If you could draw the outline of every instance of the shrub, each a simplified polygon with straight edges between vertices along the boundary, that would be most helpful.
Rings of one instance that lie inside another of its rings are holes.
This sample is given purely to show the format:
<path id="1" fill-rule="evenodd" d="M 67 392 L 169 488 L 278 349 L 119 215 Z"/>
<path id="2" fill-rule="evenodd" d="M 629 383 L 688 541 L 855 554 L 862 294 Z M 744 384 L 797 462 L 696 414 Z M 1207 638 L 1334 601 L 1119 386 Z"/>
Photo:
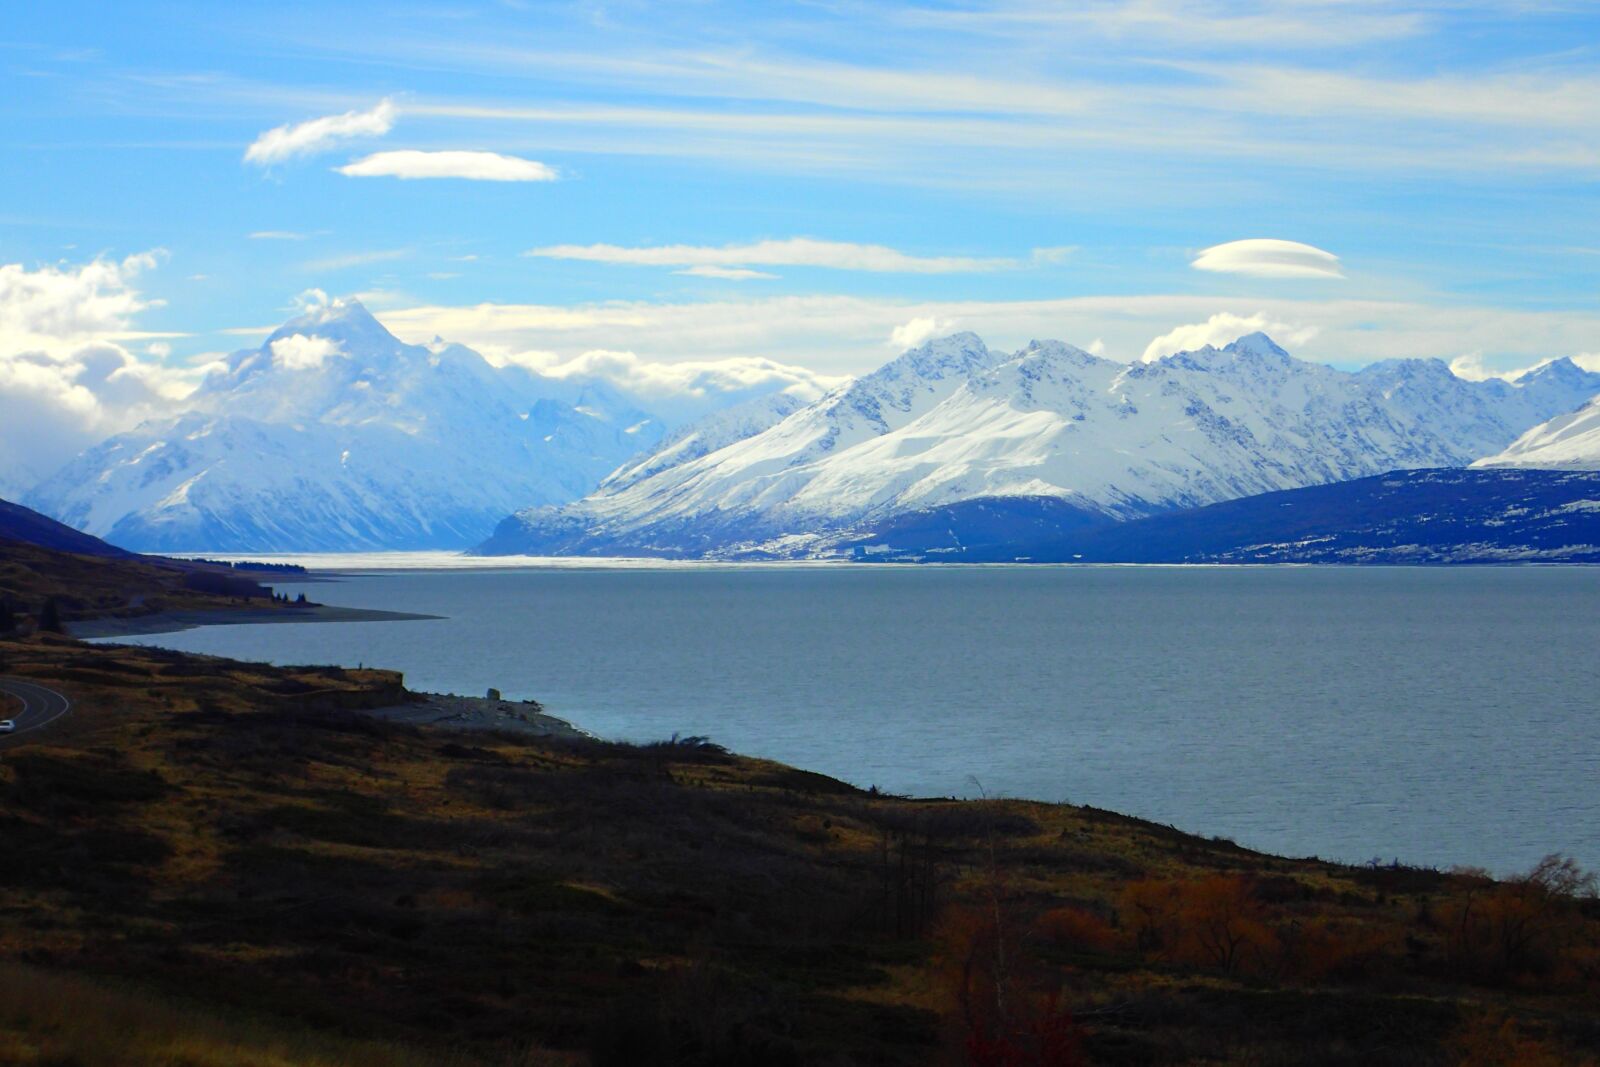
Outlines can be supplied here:
<path id="1" fill-rule="evenodd" d="M 1121 910 L 1140 950 L 1158 958 L 1228 971 L 1264 969 L 1277 952 L 1277 941 L 1260 904 L 1252 894 L 1249 882 L 1241 876 L 1214 875 L 1194 880 L 1145 879 L 1129 884 L 1121 896 Z"/>
<path id="2" fill-rule="evenodd" d="M 1596 875 L 1582 870 L 1572 859 L 1554 853 L 1539 862 L 1528 873 L 1499 883 L 1485 882 L 1448 908 L 1443 919 L 1450 959 L 1480 980 L 1494 983 L 1551 975 L 1570 957 L 1580 952 L 1583 921 L 1580 901 L 1596 895 Z"/>
<path id="3" fill-rule="evenodd" d="M 1048 910 L 1035 923 L 1036 936 L 1045 944 L 1061 952 L 1108 954 L 1120 948 L 1121 937 L 1102 915 L 1081 907 L 1068 906 Z"/>

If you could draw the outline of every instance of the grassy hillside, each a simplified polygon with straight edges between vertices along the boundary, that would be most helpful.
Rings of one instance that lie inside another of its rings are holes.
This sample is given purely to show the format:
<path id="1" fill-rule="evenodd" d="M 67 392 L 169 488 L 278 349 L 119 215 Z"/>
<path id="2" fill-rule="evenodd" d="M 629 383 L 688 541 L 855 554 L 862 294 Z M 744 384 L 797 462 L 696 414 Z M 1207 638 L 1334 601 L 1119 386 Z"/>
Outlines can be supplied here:
<path id="1" fill-rule="evenodd" d="M 358 710 L 405 698 L 393 673 L 259 667 L 144 649 L 90 648 L 58 637 L 0 644 L 0 672 L 54 682 L 77 699 L 77 711 L 31 743 L 0 743 L 0 1063 L 370 1063 L 398 1044 L 413 1063 L 771 1064 L 1479 1064 L 1592 1063 L 1600 1046 L 1600 911 L 1580 873 L 1558 863 L 1504 884 L 1477 874 L 1280 859 L 1095 809 L 1018 801 L 940 802 L 887 797 L 690 739 L 639 747 L 501 735 L 452 735 L 378 722 Z M 105 1052 L 104 1032 L 138 1018 L 121 1058 Z M 179 1036 L 203 1051 L 171 1055 Z"/>
<path id="2" fill-rule="evenodd" d="M 104 617 L 140 616 L 179 610 L 228 610 L 247 600 L 254 608 L 274 608 L 270 590 L 251 577 L 221 566 L 165 560 L 158 557 L 85 555 L 12 540 L 0 540 L 0 603 L 8 604 L 18 614 L 36 617 L 47 600 L 55 600 L 62 621 Z"/>

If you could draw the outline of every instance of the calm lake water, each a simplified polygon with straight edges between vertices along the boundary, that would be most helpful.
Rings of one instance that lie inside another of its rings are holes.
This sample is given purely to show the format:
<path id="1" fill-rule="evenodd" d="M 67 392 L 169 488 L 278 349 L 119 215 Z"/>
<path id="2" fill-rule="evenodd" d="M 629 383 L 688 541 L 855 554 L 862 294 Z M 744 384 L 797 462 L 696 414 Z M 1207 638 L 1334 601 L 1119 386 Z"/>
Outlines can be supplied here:
<path id="1" fill-rule="evenodd" d="M 359 574 L 333 584 L 279 585 L 322 602 L 438 614 L 444 621 L 218 627 L 138 639 L 143 643 L 280 663 L 362 663 L 402 669 L 413 688 L 536 698 L 595 734 L 629 740 L 702 733 L 730 747 L 889 790 L 924 795 L 996 794 L 1092 803 L 1280 853 L 1519 870 L 1557 849 L 1600 867 L 1600 569 L 1044 568 L 760 567 L 737 568 L 448 570 Z"/>

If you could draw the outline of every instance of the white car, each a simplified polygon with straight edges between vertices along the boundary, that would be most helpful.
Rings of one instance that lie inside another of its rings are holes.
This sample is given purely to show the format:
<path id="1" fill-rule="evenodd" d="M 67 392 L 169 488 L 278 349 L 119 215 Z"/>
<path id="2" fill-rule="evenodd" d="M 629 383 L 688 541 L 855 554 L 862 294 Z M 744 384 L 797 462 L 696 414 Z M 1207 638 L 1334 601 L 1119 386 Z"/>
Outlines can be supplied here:
<path id="1" fill-rule="evenodd" d="M 16 729 L 16 723 L 12 720 L 0 720 L 0 734 L 14 732 Z"/>

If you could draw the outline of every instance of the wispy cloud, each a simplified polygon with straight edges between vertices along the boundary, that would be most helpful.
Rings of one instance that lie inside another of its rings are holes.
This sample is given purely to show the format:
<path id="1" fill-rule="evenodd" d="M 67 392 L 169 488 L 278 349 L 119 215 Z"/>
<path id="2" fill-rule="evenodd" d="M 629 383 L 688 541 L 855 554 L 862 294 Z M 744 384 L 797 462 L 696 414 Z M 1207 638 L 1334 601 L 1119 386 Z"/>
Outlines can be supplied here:
<path id="1" fill-rule="evenodd" d="M 900 342 L 954 328 L 974 330 L 995 348 L 1019 348 L 1031 338 L 1057 338 L 1083 346 L 1100 339 L 1108 357 L 1133 362 L 1150 350 L 1183 348 L 1230 341 L 1241 334 L 1264 329 L 1301 358 L 1359 366 L 1378 359 L 1428 356 L 1450 360 L 1468 352 L 1487 352 L 1489 366 L 1522 367 L 1549 356 L 1594 351 L 1593 337 L 1600 336 L 1600 312 L 1522 310 L 1497 306 L 1433 305 L 1413 301 L 1274 299 L 1248 300 L 1203 294 L 1148 294 L 1032 300 L 918 300 L 837 296 L 773 296 L 756 299 L 666 303 L 636 301 L 565 305 L 484 304 L 395 306 L 383 314 L 385 324 L 407 339 L 422 342 L 438 334 L 490 353 L 544 352 L 565 360 L 595 349 L 625 349 L 656 362 L 759 356 L 807 366 L 822 374 L 863 373 L 884 361 L 885 341 L 898 330 Z"/>
<path id="2" fill-rule="evenodd" d="M 715 277 L 731 277 L 727 270 L 755 266 L 788 266 L 885 273 L 936 274 L 991 271 L 1015 268 L 1021 264 L 1016 259 L 955 256 L 917 256 L 883 245 L 823 240 L 803 237 L 718 246 L 678 245 L 626 247 L 609 244 L 547 246 L 528 250 L 526 256 L 626 265 L 686 268 L 690 272 Z"/>
<path id="3" fill-rule="evenodd" d="M 1054 152 L 1077 146 L 1220 158 L 1245 156 L 1363 170 L 1418 169 L 1472 171 L 1507 165 L 1528 169 L 1592 168 L 1600 158 L 1600 80 L 1583 68 L 1360 73 L 1308 63 L 1221 60 L 1212 52 L 1173 48 L 1172 41 L 1225 43 L 1277 58 L 1279 46 L 1320 47 L 1335 39 L 1351 43 L 1410 35 L 1427 24 L 1426 14 L 1362 2 L 1233 5 L 1145 0 L 1081 5 L 1006 4 L 918 13 L 912 24 L 941 31 L 1008 24 L 1018 36 L 1055 26 L 1086 61 L 1061 67 L 1032 60 L 1033 49 L 1008 54 L 1008 67 L 994 67 L 975 44 L 956 48 L 951 60 L 975 70 L 845 62 L 747 49 L 735 52 L 657 50 L 645 55 L 528 50 L 497 43 L 435 42 L 400 46 L 399 53 L 454 69 L 492 69 L 511 77 L 561 77 L 611 88 L 620 83 L 658 98 L 636 105 L 568 103 L 531 105 L 519 100 L 417 100 L 418 115 L 582 128 L 582 145 L 600 151 L 652 152 L 651 138 L 607 137 L 609 129 L 676 130 L 686 137 L 682 152 L 788 160 L 798 140 L 812 168 L 857 169 L 890 164 L 908 171 L 927 172 L 929 157 L 904 155 L 911 146 L 936 151 L 953 145 Z M 1094 55 L 1082 38 L 1085 25 L 1104 31 L 1106 55 Z M 967 160 L 948 151 L 930 161 L 944 170 Z M 716 99 L 728 107 L 685 106 L 686 98 Z M 1031 169 L 1060 165 L 1053 156 L 1025 161 Z M 1149 48 L 1151 26 L 1172 30 Z M 988 180 L 1004 180 L 1012 171 L 990 166 Z M 1126 61 L 1116 69 L 1103 68 L 1109 55 Z"/>
<path id="4" fill-rule="evenodd" d="M 1335 255 L 1311 245 L 1280 239 L 1245 239 L 1213 246 L 1200 252 L 1191 263 L 1195 269 L 1212 272 L 1237 274 L 1267 278 L 1319 279 L 1343 279 L 1339 258 Z"/>
<path id="5" fill-rule="evenodd" d="M 539 162 L 493 152 L 456 150 L 427 151 L 409 149 L 378 152 L 335 169 L 341 174 L 352 177 L 393 177 L 403 179 L 459 179 L 502 182 L 542 182 L 558 180 L 559 174 L 554 168 Z"/>
<path id="6" fill-rule="evenodd" d="M 245 161 L 265 166 L 302 156 L 317 154 L 350 139 L 384 135 L 392 129 L 397 111 L 392 101 L 385 99 L 366 111 L 351 111 L 277 127 L 261 134 L 247 149 L 244 156 Z"/>
<path id="7" fill-rule="evenodd" d="M 1461 123 L 1531 129 L 1590 130 L 1600 121 L 1600 78 L 1584 71 L 1436 73 L 1418 76 L 1370 75 L 1280 65 L 1203 63 L 1171 61 L 1166 65 L 1204 76 L 1210 83 L 1207 104 L 1211 109 L 1294 117 L 1344 117 L 1430 123 Z"/>
<path id="8" fill-rule="evenodd" d="M 410 249 L 389 249 L 354 252 L 307 261 L 302 265 L 302 269 L 312 272 L 331 272 L 383 262 L 398 260 L 410 255 Z M 319 290 L 308 290 L 307 293 L 319 293 Z"/>
<path id="9" fill-rule="evenodd" d="M 1396 5 L 1341 0 L 1303 3 L 1218 2 L 1203 0 L 1082 0 L 1069 4 L 1023 1 L 935 8 L 917 7 L 899 16 L 907 23 L 991 36 L 1081 38 L 1086 34 L 1108 40 L 1238 49 L 1264 45 L 1299 50 L 1355 45 L 1415 36 L 1427 26 L 1422 12 L 1402 10 Z"/>
<path id="10" fill-rule="evenodd" d="M 746 268 L 740 268 L 705 265 L 698 265 L 684 268 L 673 272 L 675 274 L 735 281 L 776 279 L 778 275 Z"/>
<path id="11" fill-rule="evenodd" d="M 252 240 L 279 240 L 294 241 L 305 240 L 307 235 L 298 232 L 274 230 L 252 231 L 247 237 Z"/>
<path id="12" fill-rule="evenodd" d="M 810 402 L 846 380 L 843 376 L 819 375 L 805 368 L 760 357 L 737 357 L 714 360 L 690 360 L 667 363 L 643 359 L 633 352 L 595 349 L 565 360 L 551 353 L 521 352 L 502 358 L 547 376 L 564 379 L 604 379 L 640 396 L 650 398 L 659 412 L 677 421 L 750 396 L 781 391 Z"/>

